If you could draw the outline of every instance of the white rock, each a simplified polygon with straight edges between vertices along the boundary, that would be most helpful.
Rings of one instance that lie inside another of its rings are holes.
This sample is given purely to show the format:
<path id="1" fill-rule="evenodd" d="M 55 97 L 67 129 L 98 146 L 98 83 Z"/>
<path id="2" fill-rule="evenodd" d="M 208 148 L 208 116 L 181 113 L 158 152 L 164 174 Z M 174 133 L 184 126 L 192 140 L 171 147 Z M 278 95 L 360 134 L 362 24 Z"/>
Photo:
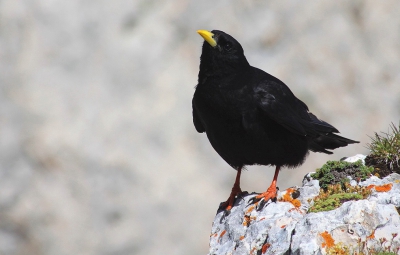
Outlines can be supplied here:
<path id="1" fill-rule="evenodd" d="M 363 164 L 365 164 L 365 161 L 366 155 L 361 154 L 357 154 L 357 155 L 350 157 L 345 158 L 342 160 L 350 163 L 358 162 L 356 161 L 361 160 L 362 160 Z"/>
<path id="2" fill-rule="evenodd" d="M 381 180 L 374 176 L 359 184 L 363 186 L 374 185 L 378 186 L 385 185 L 392 185 L 390 190 L 386 192 L 377 192 L 374 188 L 370 198 L 363 200 L 346 202 L 340 207 L 334 210 L 316 213 L 306 213 L 310 205 L 310 200 L 319 194 L 319 182 L 306 175 L 302 187 L 298 188 L 300 195 L 297 199 L 302 203 L 298 209 L 291 202 L 270 202 L 259 212 L 254 205 L 248 203 L 256 194 L 249 194 L 237 200 L 230 214 L 225 217 L 223 211 L 217 213 L 212 228 L 210 240 L 210 255 L 233 254 L 326 254 L 328 246 L 331 245 L 327 240 L 332 237 L 333 244 L 348 248 L 350 252 L 362 252 L 367 253 L 373 251 L 392 251 L 397 252 L 400 248 L 400 234 L 400 218 L 396 208 L 400 206 L 400 174 L 392 174 Z M 278 193 L 278 198 L 287 197 L 287 190 Z"/>

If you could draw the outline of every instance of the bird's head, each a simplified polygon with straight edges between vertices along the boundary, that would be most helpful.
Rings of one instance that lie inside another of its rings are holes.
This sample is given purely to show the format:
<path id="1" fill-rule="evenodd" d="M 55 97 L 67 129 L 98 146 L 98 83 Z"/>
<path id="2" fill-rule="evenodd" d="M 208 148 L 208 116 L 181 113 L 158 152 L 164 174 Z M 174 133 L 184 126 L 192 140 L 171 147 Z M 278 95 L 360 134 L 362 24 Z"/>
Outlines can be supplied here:
<path id="1" fill-rule="evenodd" d="M 245 68 L 249 66 L 247 61 L 242 47 L 238 41 L 228 34 L 222 31 L 214 30 L 210 32 L 205 30 L 199 30 L 197 31 L 205 40 L 203 44 L 200 69 L 204 69 L 203 71 L 223 73 L 230 72 L 237 72 L 241 68 Z"/>

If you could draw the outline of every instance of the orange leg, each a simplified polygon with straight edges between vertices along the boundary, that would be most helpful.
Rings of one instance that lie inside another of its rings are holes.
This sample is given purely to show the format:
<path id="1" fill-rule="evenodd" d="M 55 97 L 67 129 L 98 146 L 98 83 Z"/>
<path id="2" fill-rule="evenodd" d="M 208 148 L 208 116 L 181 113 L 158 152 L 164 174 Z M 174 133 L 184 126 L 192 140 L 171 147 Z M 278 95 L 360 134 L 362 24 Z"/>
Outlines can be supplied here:
<path id="1" fill-rule="evenodd" d="M 240 179 L 242 167 L 240 167 L 237 171 L 237 173 L 234 185 L 233 186 L 230 195 L 228 199 L 222 206 L 223 209 L 224 207 L 228 211 L 232 209 L 235 199 L 235 197 L 241 193 L 242 193 L 242 191 L 240 187 Z"/>
<path id="2" fill-rule="evenodd" d="M 255 197 L 255 200 L 258 201 L 262 199 L 266 202 L 270 199 L 276 198 L 277 189 L 276 186 L 278 176 L 280 168 L 280 166 L 277 166 L 275 172 L 273 180 L 269 188 L 265 192 L 260 194 Z"/>

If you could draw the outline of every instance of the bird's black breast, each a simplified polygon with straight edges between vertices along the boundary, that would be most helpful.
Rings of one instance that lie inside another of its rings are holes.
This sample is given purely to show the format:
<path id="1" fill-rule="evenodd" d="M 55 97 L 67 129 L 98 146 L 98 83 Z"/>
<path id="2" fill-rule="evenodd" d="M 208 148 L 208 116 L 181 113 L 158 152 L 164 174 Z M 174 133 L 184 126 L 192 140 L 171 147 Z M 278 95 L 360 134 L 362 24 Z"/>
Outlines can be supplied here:
<path id="1" fill-rule="evenodd" d="M 236 168 L 251 163 L 244 156 L 241 148 L 243 147 L 245 132 L 242 124 L 243 112 L 249 105 L 249 101 L 244 98 L 242 98 L 249 94 L 244 92 L 240 89 L 232 89 L 203 86 L 198 86 L 193 98 L 193 111 L 197 116 L 203 127 L 212 146 L 227 163 Z"/>
<path id="2" fill-rule="evenodd" d="M 243 78 L 243 85 L 230 87 L 228 86 L 198 86 L 193 99 L 193 109 L 202 125 L 213 147 L 226 162 L 235 168 L 245 165 L 261 164 L 264 165 L 280 165 L 295 166 L 303 162 L 305 156 L 308 150 L 305 138 L 290 132 L 270 118 L 269 118 L 257 107 L 255 88 L 245 84 L 257 82 Z M 296 150 L 298 153 L 291 153 Z"/>

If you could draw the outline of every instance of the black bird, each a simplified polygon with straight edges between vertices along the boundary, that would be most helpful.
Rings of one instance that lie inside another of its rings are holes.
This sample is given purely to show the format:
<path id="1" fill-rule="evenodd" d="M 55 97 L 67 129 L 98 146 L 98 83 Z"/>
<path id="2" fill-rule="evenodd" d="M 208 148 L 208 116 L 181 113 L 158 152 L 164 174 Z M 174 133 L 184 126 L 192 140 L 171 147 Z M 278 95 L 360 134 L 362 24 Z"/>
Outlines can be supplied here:
<path id="1" fill-rule="evenodd" d="M 276 198 L 276 184 L 280 167 L 297 167 L 303 163 L 309 151 L 332 154 L 331 150 L 358 142 L 336 135 L 339 131 L 334 127 L 326 122 L 319 119 L 309 111 L 307 105 L 296 97 L 288 87 L 279 79 L 249 64 L 240 43 L 224 32 L 216 30 L 211 31 L 199 30 L 198 32 L 205 40 L 202 49 L 198 81 L 192 102 L 194 126 L 199 133 L 205 132 L 211 144 L 218 154 L 232 167 L 238 171 L 230 196 L 223 206 L 228 210 L 232 208 L 235 197 L 241 193 L 240 184 L 241 169 L 246 165 L 276 165 L 275 175 L 271 184 L 267 191 L 255 197 L 256 202 L 264 198 L 264 202 Z"/>

